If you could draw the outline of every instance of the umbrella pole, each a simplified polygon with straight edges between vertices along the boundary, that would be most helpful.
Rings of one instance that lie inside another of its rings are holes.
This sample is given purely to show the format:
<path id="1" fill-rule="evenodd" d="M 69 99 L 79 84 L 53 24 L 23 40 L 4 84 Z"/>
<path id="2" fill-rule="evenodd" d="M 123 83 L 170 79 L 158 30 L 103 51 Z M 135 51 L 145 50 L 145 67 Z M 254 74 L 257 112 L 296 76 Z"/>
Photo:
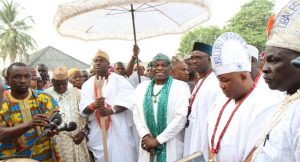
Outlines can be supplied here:
<path id="1" fill-rule="evenodd" d="M 133 29 L 134 39 L 134 45 L 137 45 L 136 35 L 135 22 L 134 11 L 132 3 L 131 5 L 131 9 L 130 12 L 131 10 L 132 20 Z M 138 55 L 136 56 L 137 64 L 138 70 L 139 68 L 139 64 Z M 141 83 L 141 78 L 138 72 L 137 71 L 139 83 Z"/>
<path id="2" fill-rule="evenodd" d="M 107 121 L 107 117 L 100 117 L 100 121 L 102 136 L 103 147 L 104 153 L 104 162 L 108 162 L 108 154 L 107 139 L 107 129 L 106 131 L 107 127 L 106 128 Z"/>

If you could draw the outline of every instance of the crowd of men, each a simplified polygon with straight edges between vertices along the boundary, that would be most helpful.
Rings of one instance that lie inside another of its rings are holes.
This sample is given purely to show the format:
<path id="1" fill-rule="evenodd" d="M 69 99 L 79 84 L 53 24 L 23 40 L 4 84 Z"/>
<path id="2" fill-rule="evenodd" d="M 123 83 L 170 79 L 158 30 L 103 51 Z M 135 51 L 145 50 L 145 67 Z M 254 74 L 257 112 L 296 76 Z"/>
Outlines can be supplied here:
<path id="1" fill-rule="evenodd" d="M 93 57 L 90 72 L 76 68 L 67 69 L 64 65 L 53 69 L 51 78 L 49 77 L 47 65 L 42 63 L 36 67 L 29 67 L 25 64 L 20 62 L 11 64 L 3 73 L 0 89 L 0 159 L 18 158 L 23 157 L 41 161 L 85 162 L 90 161 L 102 162 L 107 160 L 111 162 L 172 162 L 201 151 L 204 161 L 217 162 L 300 162 L 300 35 L 300 0 L 291 0 L 276 17 L 267 40 L 263 60 L 263 65 L 259 67 L 259 52 L 257 48 L 249 44 L 238 34 L 231 32 L 224 33 L 216 39 L 213 46 L 200 42 L 194 42 L 192 54 L 182 60 L 172 59 L 161 53 L 156 55 L 146 68 L 136 59 L 140 51 L 138 46 L 134 46 L 132 58 L 126 66 L 121 62 L 114 63 L 114 67 L 110 66 L 110 56 L 105 52 L 99 49 Z"/>

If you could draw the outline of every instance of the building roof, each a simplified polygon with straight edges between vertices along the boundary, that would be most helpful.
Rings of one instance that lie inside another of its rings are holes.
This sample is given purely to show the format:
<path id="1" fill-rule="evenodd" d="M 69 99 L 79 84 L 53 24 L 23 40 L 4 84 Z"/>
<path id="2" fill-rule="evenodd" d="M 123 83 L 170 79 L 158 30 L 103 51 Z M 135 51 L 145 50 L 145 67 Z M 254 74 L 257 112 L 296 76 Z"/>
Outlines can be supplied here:
<path id="1" fill-rule="evenodd" d="M 34 53 L 29 56 L 29 60 L 28 65 L 32 67 L 36 67 L 36 65 L 41 64 L 41 63 L 47 65 L 49 71 L 59 66 L 65 66 L 69 69 L 75 67 L 79 68 L 80 69 L 88 69 L 90 66 L 87 64 L 79 60 L 78 60 L 71 56 L 51 46 L 48 46 Z"/>

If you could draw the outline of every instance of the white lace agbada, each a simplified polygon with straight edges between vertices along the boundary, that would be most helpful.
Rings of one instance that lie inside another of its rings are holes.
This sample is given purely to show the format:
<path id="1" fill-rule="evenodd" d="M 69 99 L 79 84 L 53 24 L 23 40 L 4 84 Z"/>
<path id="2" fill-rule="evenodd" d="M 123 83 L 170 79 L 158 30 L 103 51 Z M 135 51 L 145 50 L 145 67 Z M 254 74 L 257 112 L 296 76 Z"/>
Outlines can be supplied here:
<path id="1" fill-rule="evenodd" d="M 57 141 L 58 149 L 61 159 L 64 162 L 84 162 L 89 161 L 89 154 L 88 152 L 86 140 L 84 139 L 80 145 L 76 145 L 71 137 L 78 133 L 85 125 L 86 123 L 86 119 L 80 116 L 79 108 L 80 96 L 80 90 L 76 88 L 71 85 L 69 85 L 66 92 L 62 94 L 60 94 L 55 91 L 53 87 L 48 88 L 46 91 L 48 93 L 57 101 L 60 107 L 60 114 L 62 114 L 62 116 L 63 122 L 61 126 L 64 126 L 65 123 L 74 122 L 78 123 L 77 124 L 77 129 L 74 131 L 70 132 L 66 132 L 64 131 L 59 133 L 59 135 L 55 136 L 55 140 Z"/>

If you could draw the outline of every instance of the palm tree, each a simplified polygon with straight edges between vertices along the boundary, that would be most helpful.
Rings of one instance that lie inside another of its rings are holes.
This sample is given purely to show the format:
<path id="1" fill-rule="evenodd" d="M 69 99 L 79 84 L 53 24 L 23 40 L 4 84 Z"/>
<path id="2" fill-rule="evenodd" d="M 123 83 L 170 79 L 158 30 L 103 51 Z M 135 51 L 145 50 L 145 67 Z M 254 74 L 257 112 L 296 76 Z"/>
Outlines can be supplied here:
<path id="1" fill-rule="evenodd" d="M 34 39 L 29 35 L 25 32 L 32 28 L 33 27 L 28 24 L 30 23 L 34 23 L 34 22 L 31 16 L 20 19 L 17 19 L 18 13 L 19 4 L 12 1 L 4 0 L 0 0 L 3 6 L 2 7 L 0 11 L 0 56 L 2 57 L 4 64 L 5 62 L 7 57 L 9 57 L 11 63 L 16 61 L 17 57 L 19 58 L 19 61 L 23 61 L 22 60 L 24 56 L 28 62 L 28 50 L 32 50 L 36 49 L 36 43 Z"/>

